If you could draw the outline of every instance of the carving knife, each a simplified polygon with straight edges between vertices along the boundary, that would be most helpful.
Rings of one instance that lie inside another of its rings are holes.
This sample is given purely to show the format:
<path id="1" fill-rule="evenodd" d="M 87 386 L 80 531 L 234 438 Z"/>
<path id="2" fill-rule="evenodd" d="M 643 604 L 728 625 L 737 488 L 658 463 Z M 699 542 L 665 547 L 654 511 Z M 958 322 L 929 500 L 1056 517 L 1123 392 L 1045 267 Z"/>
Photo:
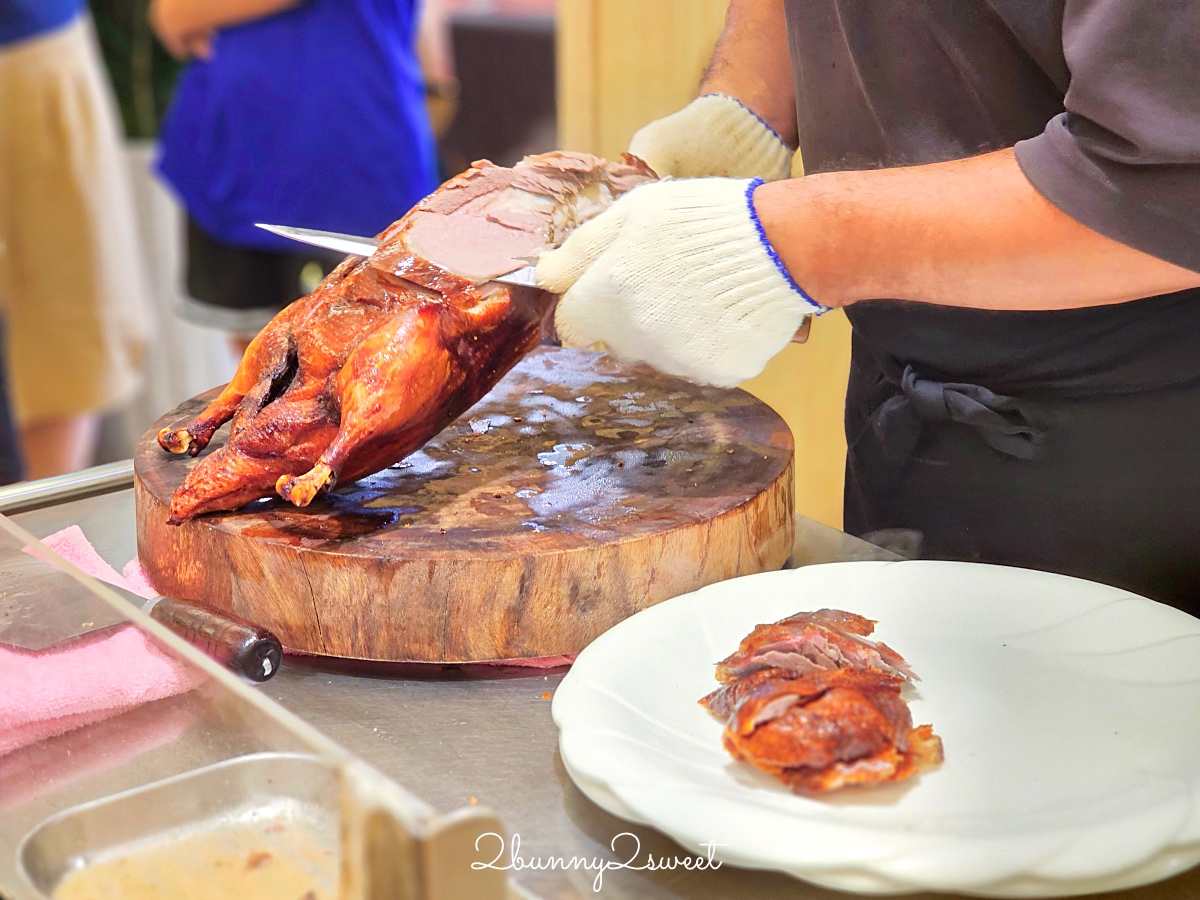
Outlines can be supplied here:
<path id="1" fill-rule="evenodd" d="M 378 247 L 380 242 L 376 239 L 308 229 L 258 223 L 258 227 L 286 238 L 331 250 L 359 256 L 370 256 Z M 537 288 L 536 267 L 533 259 L 523 259 L 524 265 L 508 273 L 497 276 L 488 280 L 519 286 Z M 792 343 L 805 343 L 809 335 L 812 317 L 808 315 L 802 322 L 792 338 Z"/>
<path id="2" fill-rule="evenodd" d="M 69 576 L 31 556 L 14 554 L 0 561 L 0 643 L 34 652 L 63 644 L 72 638 L 125 624 L 128 620 Z M 264 682 L 273 676 L 282 662 L 282 648 L 278 638 L 265 629 L 232 614 L 199 603 L 160 596 L 147 600 L 110 584 L 112 590 L 228 668 L 254 682 Z"/>
<path id="3" fill-rule="evenodd" d="M 379 247 L 379 241 L 373 238 L 363 237 L 309 229 L 257 223 L 258 227 L 277 235 L 307 244 L 353 255 L 368 257 Z M 537 287 L 536 266 L 529 264 L 530 260 L 521 260 L 525 264 L 507 273 L 498 275 L 487 280 L 518 286 Z"/>

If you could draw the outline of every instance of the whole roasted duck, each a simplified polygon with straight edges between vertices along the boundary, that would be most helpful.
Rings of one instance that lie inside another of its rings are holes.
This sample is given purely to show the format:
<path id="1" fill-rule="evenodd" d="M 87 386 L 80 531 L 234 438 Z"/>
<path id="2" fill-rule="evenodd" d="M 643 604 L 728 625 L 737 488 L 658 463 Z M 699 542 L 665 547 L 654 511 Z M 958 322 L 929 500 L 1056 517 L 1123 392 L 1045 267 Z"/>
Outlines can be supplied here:
<path id="1" fill-rule="evenodd" d="M 605 209 L 617 196 L 656 176 L 633 157 L 614 164 L 585 154 L 552 153 L 527 158 L 511 169 L 482 162 L 446 183 L 381 235 L 380 249 L 368 258 L 348 257 L 313 293 L 284 309 L 251 343 L 232 381 L 202 414 L 183 428 L 160 431 L 157 441 L 170 453 L 199 455 L 222 424 L 232 419 L 229 442 L 200 461 L 173 496 L 170 522 L 177 524 L 205 512 L 234 509 L 275 492 L 301 508 L 338 483 L 375 473 L 415 451 L 485 395 L 541 339 L 543 322 L 554 303 L 551 294 L 491 282 L 543 250 L 558 246 L 573 228 Z"/>

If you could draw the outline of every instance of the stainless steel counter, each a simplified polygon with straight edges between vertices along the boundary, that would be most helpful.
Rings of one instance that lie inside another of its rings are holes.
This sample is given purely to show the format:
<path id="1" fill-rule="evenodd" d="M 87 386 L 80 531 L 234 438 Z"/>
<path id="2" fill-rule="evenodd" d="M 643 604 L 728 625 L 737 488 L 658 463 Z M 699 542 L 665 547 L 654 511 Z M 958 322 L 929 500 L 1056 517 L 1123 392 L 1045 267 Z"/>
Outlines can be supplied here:
<path id="1" fill-rule="evenodd" d="M 436 808 L 448 810 L 476 800 L 496 810 L 511 833 L 520 837 L 520 857 L 530 861 L 555 857 L 618 860 L 610 845 L 615 836 L 628 831 L 641 839 L 642 859 L 689 855 L 659 833 L 615 819 L 591 803 L 572 784 L 557 753 L 557 734 L 545 695 L 554 691 L 564 673 L 514 669 L 362 665 L 288 656 L 280 673 L 261 690 Z M 810 898 L 843 896 L 778 875 L 723 867 L 716 871 L 655 873 L 618 870 L 605 872 L 600 896 L 618 898 Z M 22 514 L 16 520 L 40 537 L 72 524 L 80 525 L 103 557 L 120 569 L 135 553 L 132 491 L 126 490 Z M 797 563 L 895 557 L 832 529 L 801 519 L 798 524 Z M 593 897 L 594 871 L 523 871 L 514 873 L 517 883 L 534 895 L 547 898 Z M 1110 896 L 1143 900 L 1200 900 L 1200 869 L 1161 884 Z M 480 843 L 481 863 L 496 855 L 496 842 Z"/>

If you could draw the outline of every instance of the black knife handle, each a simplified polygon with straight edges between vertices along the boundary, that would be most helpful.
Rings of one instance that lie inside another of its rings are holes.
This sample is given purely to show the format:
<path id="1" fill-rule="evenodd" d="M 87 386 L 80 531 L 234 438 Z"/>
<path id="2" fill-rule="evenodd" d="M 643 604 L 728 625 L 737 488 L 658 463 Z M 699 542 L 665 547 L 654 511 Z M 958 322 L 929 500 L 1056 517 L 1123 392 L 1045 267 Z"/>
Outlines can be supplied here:
<path id="1" fill-rule="evenodd" d="M 226 667 L 257 683 L 268 681 L 280 667 L 282 660 L 282 646 L 277 637 L 266 629 L 231 613 L 197 602 L 165 597 L 154 600 L 149 610 L 150 616 Z"/>

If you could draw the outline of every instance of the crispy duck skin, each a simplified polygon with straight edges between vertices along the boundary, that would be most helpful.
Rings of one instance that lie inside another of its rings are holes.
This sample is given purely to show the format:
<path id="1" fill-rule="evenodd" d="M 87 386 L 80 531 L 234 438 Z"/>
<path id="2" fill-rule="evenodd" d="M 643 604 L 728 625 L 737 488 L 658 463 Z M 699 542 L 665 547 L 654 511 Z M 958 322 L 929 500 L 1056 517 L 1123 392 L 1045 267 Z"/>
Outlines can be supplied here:
<path id="1" fill-rule="evenodd" d="M 718 666 L 722 686 L 699 701 L 716 718 L 725 724 L 722 743 L 730 755 L 780 779 L 797 793 L 818 793 L 850 786 L 903 780 L 942 762 L 942 744 L 928 724 L 913 728 L 910 711 L 900 692 L 913 675 L 903 660 L 885 645 L 871 644 L 875 652 L 831 655 L 836 664 L 795 665 L 779 667 L 746 665 L 755 650 L 792 639 L 793 646 L 826 648 L 825 641 L 798 643 L 796 637 L 812 636 L 815 627 L 823 639 L 828 631 L 842 638 L 847 632 L 860 638 L 873 632 L 874 622 L 832 609 L 803 613 L 773 624 L 760 626 L 743 642 L 738 652 Z"/>
<path id="2" fill-rule="evenodd" d="M 559 245 L 574 227 L 606 208 L 615 197 L 656 176 L 634 157 L 614 164 L 584 154 L 552 153 L 528 158 L 511 169 L 482 162 L 446 183 L 381 235 L 381 248 L 369 258 L 349 257 L 313 293 L 284 309 L 251 343 L 235 375 L 219 396 L 193 422 L 158 433 L 159 445 L 172 453 L 198 456 L 224 422 L 232 420 L 227 444 L 199 461 L 173 496 L 170 521 L 175 525 L 204 513 L 234 509 L 275 492 L 299 507 L 307 506 L 319 493 L 390 466 L 416 450 L 484 396 L 540 340 L 553 300 L 547 293 L 492 282 L 540 251 Z"/>
<path id="3" fill-rule="evenodd" d="M 722 722 L 727 721 L 742 700 L 761 685 L 800 677 L 796 672 L 787 669 L 769 668 L 757 670 L 746 676 L 726 683 L 700 700 L 701 704 L 717 719 Z"/>
<path id="4" fill-rule="evenodd" d="M 723 683 L 730 682 L 761 669 L 774 668 L 788 669 L 800 675 L 843 668 L 869 670 L 911 679 L 916 678 L 903 658 L 884 643 L 871 641 L 867 636 L 873 633 L 875 622 L 860 616 L 838 610 L 822 610 L 800 613 L 775 623 L 757 626 L 741 643 L 737 651 L 717 665 L 717 679 Z"/>
<path id="5" fill-rule="evenodd" d="M 726 724 L 725 741 L 732 753 L 766 771 L 776 772 L 791 767 L 823 768 L 837 762 L 849 762 L 874 754 L 892 745 L 904 751 L 912 719 L 900 698 L 898 682 L 870 673 L 837 670 L 787 680 L 767 682 L 743 698 Z"/>
<path id="6" fill-rule="evenodd" d="M 933 733 L 931 725 L 926 724 L 911 729 L 908 735 L 909 750 L 901 752 L 894 747 L 888 747 L 877 753 L 851 762 L 836 762 L 824 769 L 788 768 L 776 775 L 796 793 L 820 793 L 858 785 L 903 781 L 925 770 L 936 767 L 944 760 L 941 740 Z"/>

